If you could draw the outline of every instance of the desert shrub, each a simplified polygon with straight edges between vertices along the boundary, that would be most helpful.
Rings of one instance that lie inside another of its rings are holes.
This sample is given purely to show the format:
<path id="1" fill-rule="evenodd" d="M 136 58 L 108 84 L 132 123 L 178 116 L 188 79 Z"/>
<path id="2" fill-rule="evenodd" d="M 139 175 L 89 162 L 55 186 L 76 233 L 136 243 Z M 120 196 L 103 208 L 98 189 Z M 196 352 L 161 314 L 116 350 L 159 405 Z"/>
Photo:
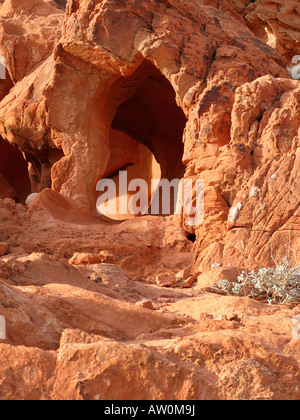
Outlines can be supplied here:
<path id="1" fill-rule="evenodd" d="M 298 263 L 294 266 L 288 258 L 284 258 L 281 264 L 276 265 L 276 268 L 262 268 L 256 271 L 254 270 L 248 273 L 244 272 L 237 278 L 237 282 L 231 282 L 223 280 L 219 282 L 216 291 L 222 292 L 231 295 L 251 297 L 258 300 L 265 301 L 271 304 L 296 303 L 300 303 L 300 263 Z"/>

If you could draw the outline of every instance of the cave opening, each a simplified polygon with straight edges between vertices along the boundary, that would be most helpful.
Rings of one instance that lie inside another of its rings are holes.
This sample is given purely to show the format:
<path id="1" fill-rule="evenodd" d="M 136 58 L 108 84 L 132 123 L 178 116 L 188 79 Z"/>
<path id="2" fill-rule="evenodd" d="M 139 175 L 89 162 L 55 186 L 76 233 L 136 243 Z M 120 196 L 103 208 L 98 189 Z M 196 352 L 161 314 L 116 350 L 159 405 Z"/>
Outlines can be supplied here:
<path id="1" fill-rule="evenodd" d="M 177 105 L 176 100 L 175 92 L 171 84 L 165 76 L 150 62 L 146 61 L 128 81 L 135 80 L 142 81 L 141 85 L 136 90 L 128 99 L 119 106 L 112 124 L 112 128 L 128 135 L 132 138 L 146 146 L 153 154 L 161 168 L 161 177 L 170 180 L 183 177 L 185 170 L 182 160 L 184 148 L 182 139 L 187 120 L 181 108 Z"/>
<path id="2" fill-rule="evenodd" d="M 188 234 L 187 238 L 190 242 L 195 243 L 197 239 L 196 235 L 194 234 Z"/>
<path id="3" fill-rule="evenodd" d="M 28 173 L 28 165 L 21 151 L 17 147 L 0 137 L 0 198 L 12 198 L 18 202 L 25 203 L 26 198 L 31 192 L 31 186 Z M 7 96 L 14 85 L 7 68 L 5 66 L 5 61 L 0 60 L 0 72 L 1 76 L 0 81 L 0 102 Z"/>
<path id="4" fill-rule="evenodd" d="M 18 202 L 25 203 L 26 199 L 31 192 L 31 185 L 28 172 L 28 166 L 27 162 L 24 158 L 22 152 L 16 147 L 12 145 L 7 141 L 0 138 L 0 171 L 1 185 L 0 198 L 4 198 L 8 197 L 14 199 Z"/>
<path id="5" fill-rule="evenodd" d="M 2 100 L 10 91 L 14 85 L 10 76 L 7 69 L 1 64 L 1 61 L 0 64 L 0 100 Z"/>
<path id="6" fill-rule="evenodd" d="M 21 150 L 0 136 L 0 198 L 11 198 L 18 202 L 25 203 L 28 196 L 32 193 L 38 193 L 47 188 L 51 188 L 52 183 L 51 174 L 52 166 L 65 156 L 63 151 L 59 149 L 35 150 L 19 151 Z M 14 85 L 8 70 L 3 63 L 0 56 L 0 101 L 9 94 Z"/>
<path id="7" fill-rule="evenodd" d="M 151 199 L 153 192 L 151 188 L 151 179 L 174 181 L 172 180 L 184 178 L 185 168 L 183 161 L 183 155 L 184 151 L 183 136 L 187 121 L 185 114 L 176 102 L 176 94 L 174 88 L 165 76 L 150 62 L 146 60 L 132 76 L 119 79 L 113 86 L 110 93 L 110 100 L 116 110 L 112 121 L 110 135 L 110 143 L 111 155 L 105 176 L 113 179 L 118 184 L 119 170 L 126 170 L 128 174 L 128 183 L 134 178 L 144 179 L 149 185 L 148 207 L 151 206 Z M 166 214 L 161 211 L 160 215 L 168 215 L 173 214 L 176 203 L 172 202 L 170 208 L 170 212 Z M 109 216 L 113 218 L 122 219 L 122 217 L 115 217 Z M 128 214 L 123 220 L 131 216 Z"/>

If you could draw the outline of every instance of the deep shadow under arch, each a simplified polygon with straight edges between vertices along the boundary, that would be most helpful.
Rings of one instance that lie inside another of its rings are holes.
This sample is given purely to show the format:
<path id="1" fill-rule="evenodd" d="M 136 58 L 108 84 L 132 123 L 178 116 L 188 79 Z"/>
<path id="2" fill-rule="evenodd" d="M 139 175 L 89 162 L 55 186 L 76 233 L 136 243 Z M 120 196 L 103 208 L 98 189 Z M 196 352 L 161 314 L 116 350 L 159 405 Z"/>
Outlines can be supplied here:
<path id="1" fill-rule="evenodd" d="M 12 188 L 14 192 L 13 198 L 20 202 L 25 203 L 26 198 L 31 192 L 31 186 L 28 173 L 28 163 L 27 163 L 19 149 L 12 145 L 7 141 L 3 140 L 0 136 L 0 172 L 1 174 Z"/>
<path id="2" fill-rule="evenodd" d="M 110 134 L 110 157 L 104 177 L 113 179 L 118 186 L 118 171 L 128 167 L 130 177 L 146 179 L 151 193 L 151 179 L 166 179 L 170 181 L 184 178 L 185 168 L 183 161 L 183 155 L 184 151 L 183 136 L 187 121 L 186 117 L 176 101 L 176 93 L 168 79 L 150 62 L 146 60 L 130 77 L 123 77 L 114 82 L 106 96 L 104 109 L 113 110 Z M 173 214 L 175 206 L 174 198 L 172 198 L 171 210 L 169 214 Z M 151 200 L 150 194 L 149 201 L 150 206 Z"/>
<path id="3" fill-rule="evenodd" d="M 184 150 L 183 135 L 187 120 L 181 108 L 177 105 L 175 92 L 171 84 L 153 64 L 146 60 L 141 67 L 137 70 L 133 76 L 127 79 L 128 85 L 131 88 L 131 83 L 141 79 L 141 84 L 133 93 L 129 99 L 119 105 L 114 119 L 112 123 L 112 128 L 128 135 L 137 141 L 145 145 L 154 155 L 161 168 L 161 177 L 170 180 L 183 177 L 185 170 L 182 160 Z M 123 86 L 126 85 L 126 77 L 123 81 Z"/>

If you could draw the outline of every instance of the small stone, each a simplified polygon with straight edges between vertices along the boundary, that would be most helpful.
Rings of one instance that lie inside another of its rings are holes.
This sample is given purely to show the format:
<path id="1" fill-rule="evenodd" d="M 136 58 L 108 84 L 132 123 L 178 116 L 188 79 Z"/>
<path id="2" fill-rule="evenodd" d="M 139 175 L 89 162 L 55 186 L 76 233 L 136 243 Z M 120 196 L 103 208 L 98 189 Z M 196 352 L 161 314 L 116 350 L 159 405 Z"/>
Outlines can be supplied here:
<path id="1" fill-rule="evenodd" d="M 153 302 L 151 300 L 147 299 L 143 299 L 142 301 L 136 303 L 137 306 L 147 309 L 151 310 L 155 310 L 154 305 L 153 307 Z"/>
<path id="2" fill-rule="evenodd" d="M 69 264 L 80 266 L 88 265 L 99 264 L 103 262 L 103 256 L 99 255 L 100 254 L 82 253 L 75 253 L 71 259 L 69 260 Z"/>
<path id="3" fill-rule="evenodd" d="M 157 285 L 161 287 L 171 287 L 176 286 L 177 282 L 177 280 L 175 276 L 162 275 L 158 275 L 156 278 Z"/>
<path id="4" fill-rule="evenodd" d="M 184 280 L 188 279 L 191 275 L 191 273 L 192 267 L 189 267 L 185 269 L 176 274 L 176 279 L 180 280 Z"/>
<path id="5" fill-rule="evenodd" d="M 27 198 L 25 203 L 27 207 L 28 205 L 29 207 L 29 205 L 38 195 L 38 193 L 34 193 L 30 194 Z"/>
<path id="6" fill-rule="evenodd" d="M 102 263 L 110 264 L 114 264 L 116 263 L 115 256 L 107 251 L 103 250 L 105 251 L 101 251 L 100 254 L 99 254 L 102 260 Z"/>
<path id="7" fill-rule="evenodd" d="M 190 276 L 188 279 L 183 282 L 182 282 L 180 286 L 183 288 L 189 288 L 193 287 L 194 284 L 196 279 L 196 276 Z"/>
<path id="8" fill-rule="evenodd" d="M 6 253 L 8 249 L 8 244 L 4 242 L 0 242 L 0 257 L 4 256 Z"/>

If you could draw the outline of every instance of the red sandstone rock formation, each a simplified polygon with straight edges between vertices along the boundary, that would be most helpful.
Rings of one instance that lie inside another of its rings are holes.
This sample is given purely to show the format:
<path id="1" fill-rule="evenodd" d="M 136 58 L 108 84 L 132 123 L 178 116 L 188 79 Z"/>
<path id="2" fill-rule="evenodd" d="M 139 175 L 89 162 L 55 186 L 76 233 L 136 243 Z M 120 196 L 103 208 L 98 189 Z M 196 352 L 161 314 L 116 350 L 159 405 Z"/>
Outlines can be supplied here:
<path id="1" fill-rule="evenodd" d="M 240 14 L 244 18 L 246 23 L 253 32 L 262 40 L 288 59 L 290 59 L 294 56 L 299 54 L 300 30 L 300 6 L 298 0 L 277 0 L 273 2 L 269 2 L 265 0 L 250 1 L 246 0 L 227 0 L 234 10 Z"/>
<path id="2" fill-rule="evenodd" d="M 87 1 L 6 0 L 0 4 L 0 53 L 5 59 L 7 78 L 0 81 L 0 241 L 5 249 L 0 259 L 0 315 L 7 320 L 7 338 L 0 341 L 0 399 L 299 399 L 299 346 L 292 321 L 300 315 L 299 306 L 272 307 L 250 299 L 216 295 L 206 290 L 223 278 L 234 282 L 241 270 L 270 266 L 290 253 L 299 261 L 300 188 L 298 179 L 299 161 L 300 82 L 290 78 L 286 65 L 299 46 L 297 3 L 278 1 L 270 7 L 266 2 L 173 0 L 99 0 Z M 102 177 L 116 179 L 119 170 L 129 170 L 148 181 L 155 173 L 166 179 L 205 179 L 205 216 L 203 224 L 194 228 L 186 224 L 186 215 L 134 217 L 121 223 L 96 214 L 97 183 Z M 27 207 L 23 205 L 28 194 L 39 192 Z"/>

